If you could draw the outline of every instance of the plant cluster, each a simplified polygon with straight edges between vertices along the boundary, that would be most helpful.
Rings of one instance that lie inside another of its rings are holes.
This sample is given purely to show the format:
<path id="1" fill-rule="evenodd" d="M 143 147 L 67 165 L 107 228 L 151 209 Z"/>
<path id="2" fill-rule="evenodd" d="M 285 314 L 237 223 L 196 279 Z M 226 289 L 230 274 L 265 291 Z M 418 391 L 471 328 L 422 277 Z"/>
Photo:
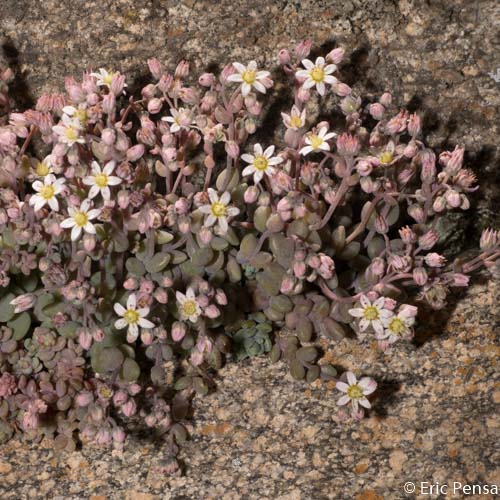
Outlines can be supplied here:
<path id="1" fill-rule="evenodd" d="M 171 73 L 155 58 L 147 61 L 153 79 L 136 97 L 128 93 L 124 74 L 104 70 L 84 74 L 81 82 L 67 76 L 64 94 L 42 95 L 33 110 L 16 111 L 8 93 L 11 70 L 0 72 L 0 440 L 6 440 L 18 428 L 34 439 L 50 435 L 61 448 L 72 448 L 77 440 L 123 446 L 126 421 L 148 427 L 167 440 L 167 471 L 176 472 L 178 443 L 186 438 L 185 422 L 191 397 L 208 393 L 214 372 L 229 355 L 240 359 L 268 352 L 272 360 L 285 360 L 296 380 L 334 380 L 339 393 L 338 406 L 349 405 L 353 416 L 360 419 L 370 404 L 367 397 L 377 389 L 375 380 L 348 372 L 341 375 L 322 358 L 316 342 L 321 335 L 338 341 L 350 331 L 362 338 L 375 338 L 382 351 L 411 338 L 419 306 L 441 309 L 451 288 L 467 286 L 470 273 L 481 266 L 491 267 L 500 254 L 499 232 L 485 229 L 480 243 L 481 251 L 471 258 L 449 261 L 443 256 L 438 223 L 448 211 L 469 209 L 469 194 L 476 189 L 474 173 L 463 166 L 463 147 L 436 155 L 421 139 L 421 117 L 394 108 L 389 92 L 372 103 L 361 100 L 340 78 L 339 68 L 345 52 L 337 47 L 324 57 L 310 58 L 311 42 L 302 42 L 290 51 L 279 52 L 279 61 L 293 96 L 290 111 L 282 113 L 283 137 L 274 141 L 270 130 L 263 130 L 260 141 L 251 140 L 265 116 L 265 97 L 273 87 L 272 75 L 252 61 L 246 65 L 235 62 L 224 67 L 219 76 L 204 72 L 196 84 L 190 84 L 189 64 L 183 60 Z M 326 111 L 326 101 L 335 107 L 334 120 L 318 122 L 319 106 Z"/>

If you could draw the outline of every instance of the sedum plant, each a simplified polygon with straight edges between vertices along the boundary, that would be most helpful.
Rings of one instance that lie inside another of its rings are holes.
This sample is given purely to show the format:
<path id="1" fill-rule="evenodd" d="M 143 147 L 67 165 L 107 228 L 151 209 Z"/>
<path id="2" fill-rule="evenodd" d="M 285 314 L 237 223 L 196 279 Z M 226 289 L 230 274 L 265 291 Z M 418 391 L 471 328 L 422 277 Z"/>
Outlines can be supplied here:
<path id="1" fill-rule="evenodd" d="M 176 473 L 178 444 L 185 439 L 190 398 L 207 393 L 213 384 L 213 373 L 229 357 L 241 359 L 269 352 L 272 361 L 286 361 L 294 378 L 311 382 L 318 379 L 335 381 L 341 407 L 349 407 L 353 418 L 361 418 L 377 385 L 374 379 L 338 372 L 323 359 L 316 343 L 321 336 L 337 341 L 352 332 L 360 339 L 375 339 L 382 351 L 411 339 L 419 308 L 441 309 L 452 288 L 467 286 L 470 274 L 481 266 L 492 267 L 500 254 L 499 232 L 487 228 L 482 234 L 479 252 L 468 258 L 444 258 L 443 222 L 450 211 L 469 209 L 469 194 L 476 189 L 474 174 L 463 166 L 463 147 L 437 155 L 422 142 L 420 116 L 394 109 L 389 92 L 372 103 L 361 100 L 341 79 L 339 67 L 345 52 L 338 47 L 323 57 L 309 58 L 311 42 L 302 42 L 291 51 L 281 50 L 279 60 L 293 103 L 282 114 L 281 137 L 265 129 L 254 138 L 266 112 L 265 98 L 273 87 L 272 75 L 252 61 L 246 65 L 235 62 L 224 67 L 220 75 L 204 73 L 194 85 L 185 60 L 171 73 L 156 59 L 147 61 L 153 80 L 135 96 L 128 92 L 124 74 L 103 70 L 84 74 L 81 82 L 67 76 L 64 94 L 43 95 L 32 110 L 16 111 L 7 91 L 13 75 L 7 68 L 0 75 L 0 440 L 6 440 L 18 429 L 31 438 L 52 437 L 59 448 L 73 448 L 76 440 L 123 446 L 126 428 L 148 427 L 167 441 L 165 471 Z"/>

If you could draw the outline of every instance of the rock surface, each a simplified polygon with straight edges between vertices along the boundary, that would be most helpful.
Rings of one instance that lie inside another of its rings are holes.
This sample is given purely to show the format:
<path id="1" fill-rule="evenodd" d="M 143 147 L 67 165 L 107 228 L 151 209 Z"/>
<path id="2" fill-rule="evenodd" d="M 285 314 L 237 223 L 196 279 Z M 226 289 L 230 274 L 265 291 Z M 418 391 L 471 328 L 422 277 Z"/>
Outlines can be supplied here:
<path id="1" fill-rule="evenodd" d="M 405 345 L 384 356 L 371 345 L 360 345 L 350 340 L 324 347 L 333 363 L 383 379 L 381 397 L 369 419 L 359 424 L 338 422 L 333 391 L 328 387 L 307 387 L 290 379 L 283 365 L 272 365 L 264 358 L 227 366 L 220 374 L 217 392 L 196 401 L 191 440 L 181 449 L 186 475 L 177 479 L 153 472 L 160 452 L 153 444 L 134 440 L 122 454 L 88 448 L 69 454 L 58 455 L 46 444 L 30 446 L 15 440 L 0 448 L 0 498 L 90 498 L 96 499 L 203 498 L 245 499 L 404 498 L 405 481 L 500 483 L 495 439 L 499 424 L 495 409 L 500 393 L 493 388 L 498 356 L 498 283 L 475 284 L 458 302 L 454 311 L 433 317 L 433 323 L 420 325 L 420 345 Z M 392 90 L 397 103 L 424 110 L 428 143 L 441 149 L 464 143 L 468 151 L 468 166 L 475 171 L 483 185 L 475 201 L 480 219 L 467 219 L 473 236 L 483 224 L 497 222 L 498 188 L 500 83 L 490 76 L 500 69 L 499 6 L 496 1 L 446 0 L 413 1 L 241 0 L 109 0 L 78 2 L 3 0 L 0 4 L 0 61 L 17 69 L 16 93 L 21 105 L 32 104 L 41 93 L 61 89 L 64 76 L 103 66 L 131 73 L 130 88 L 138 88 L 147 74 L 146 59 L 154 55 L 174 68 L 179 58 L 189 59 L 197 72 L 235 60 L 257 59 L 261 65 L 274 66 L 278 49 L 308 37 L 324 52 L 336 45 L 344 46 L 351 61 L 341 69 L 347 80 L 361 96 Z"/>

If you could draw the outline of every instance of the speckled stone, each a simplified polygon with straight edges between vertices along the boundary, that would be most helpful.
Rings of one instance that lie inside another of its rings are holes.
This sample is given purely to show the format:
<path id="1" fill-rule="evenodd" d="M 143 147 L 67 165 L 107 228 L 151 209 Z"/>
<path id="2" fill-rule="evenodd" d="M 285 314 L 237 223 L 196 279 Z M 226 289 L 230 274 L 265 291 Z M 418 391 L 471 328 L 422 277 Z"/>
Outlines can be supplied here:
<path id="1" fill-rule="evenodd" d="M 325 358 L 339 367 L 374 376 L 380 381 L 380 392 L 369 418 L 359 423 L 338 421 L 333 387 L 319 384 L 308 386 L 292 380 L 283 364 L 271 364 L 265 357 L 227 366 L 219 373 L 217 392 L 195 400 L 190 440 L 180 450 L 185 476 L 173 477 L 158 473 L 159 445 L 133 439 L 122 453 L 88 447 L 72 453 L 56 453 L 48 442 L 31 445 L 14 440 L 0 448 L 0 498 L 110 499 L 350 499 L 365 500 L 406 498 L 402 488 L 405 481 L 500 483 L 499 456 L 495 445 L 499 424 L 497 410 L 500 392 L 494 381 L 498 370 L 498 281 L 477 282 L 447 310 L 420 322 L 416 343 L 404 344 L 383 355 L 374 345 L 347 340 L 324 344 Z M 466 219 L 473 235 L 485 223 L 498 222 L 498 188 L 500 84 L 491 77 L 500 67 L 499 4 L 493 0 L 372 1 L 282 0 L 113 0 L 61 2 L 53 0 L 1 0 L 0 5 L 0 63 L 7 62 L 17 70 L 16 93 L 20 103 L 27 105 L 44 92 L 62 89 L 62 76 L 104 66 L 130 72 L 129 88 L 138 89 L 147 74 L 146 59 L 155 55 L 173 69 L 180 58 L 188 59 L 196 71 L 219 68 L 222 62 L 256 60 L 262 65 L 275 66 L 277 50 L 308 37 L 325 52 L 336 44 L 344 46 L 351 61 L 341 68 L 347 82 L 361 95 L 378 95 L 390 89 L 399 104 L 424 110 L 426 139 L 438 149 L 462 143 L 468 150 L 467 166 L 474 169 L 484 186 L 475 199 L 477 218 Z"/>

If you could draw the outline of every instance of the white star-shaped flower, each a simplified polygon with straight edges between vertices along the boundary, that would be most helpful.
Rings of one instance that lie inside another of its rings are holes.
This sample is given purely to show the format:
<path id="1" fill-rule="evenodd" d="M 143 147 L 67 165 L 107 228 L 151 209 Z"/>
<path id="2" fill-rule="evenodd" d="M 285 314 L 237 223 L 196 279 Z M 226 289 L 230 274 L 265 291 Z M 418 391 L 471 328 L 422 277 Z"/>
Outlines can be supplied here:
<path id="1" fill-rule="evenodd" d="M 384 321 L 393 316 L 393 312 L 384 308 L 385 302 L 385 297 L 380 297 L 372 303 L 365 295 L 361 295 L 360 300 L 362 308 L 353 308 L 348 311 L 350 315 L 356 318 L 362 318 L 359 324 L 359 328 L 361 332 L 365 331 L 370 325 L 378 335 L 383 334 L 384 330 Z"/>
<path id="2" fill-rule="evenodd" d="M 245 176 L 254 174 L 254 183 L 257 184 L 263 178 L 264 174 L 269 176 L 274 174 L 277 170 L 273 167 L 283 162 L 283 158 L 279 157 L 280 156 L 272 157 L 275 148 L 272 144 L 264 152 L 261 145 L 258 143 L 254 145 L 254 154 L 243 154 L 241 157 L 244 161 L 250 164 L 243 170 L 242 175 Z"/>
<path id="3" fill-rule="evenodd" d="M 90 200 L 97 196 L 100 192 L 104 200 L 110 200 L 110 190 L 109 186 L 119 185 L 123 181 L 119 177 L 111 176 L 116 164 L 114 160 L 107 162 L 102 171 L 99 164 L 94 160 L 91 165 L 92 175 L 84 177 L 83 182 L 86 185 L 91 186 L 88 196 Z"/>
<path id="4" fill-rule="evenodd" d="M 173 133 L 177 132 L 182 129 L 188 130 L 193 122 L 192 112 L 183 108 L 180 108 L 177 110 L 171 107 L 170 112 L 172 116 L 163 117 L 161 120 L 171 123 L 170 127 L 170 131 Z"/>
<path id="5" fill-rule="evenodd" d="M 334 64 L 325 65 L 325 59 L 322 57 L 318 57 L 314 63 L 308 59 L 302 60 L 302 65 L 307 69 L 298 70 L 296 73 L 296 77 L 301 78 L 306 78 L 303 84 L 303 88 L 308 89 L 315 86 L 318 92 L 322 97 L 325 93 L 326 88 L 325 84 L 333 85 L 338 83 L 338 79 L 330 75 L 336 70 L 336 65 Z"/>
<path id="6" fill-rule="evenodd" d="M 397 315 L 382 319 L 385 330 L 382 334 L 376 334 L 376 338 L 380 340 L 386 340 L 391 344 L 402 338 L 407 338 L 412 336 L 412 327 L 415 323 L 415 318 L 417 311 L 415 307 L 406 305 L 401 308 Z"/>
<path id="7" fill-rule="evenodd" d="M 223 233 L 227 233 L 228 229 L 228 218 L 238 215 L 240 211 L 238 208 L 228 205 L 230 201 L 230 195 L 227 191 L 222 194 L 220 198 L 217 192 L 213 188 L 209 188 L 208 191 L 209 198 L 211 203 L 200 207 L 199 211 L 207 215 L 204 225 L 205 227 L 209 227 L 217 223 Z"/>
<path id="8" fill-rule="evenodd" d="M 137 339 L 139 332 L 139 327 L 149 329 L 155 327 L 154 323 L 144 318 L 150 313 L 150 308 L 146 307 L 137 309 L 136 297 L 135 294 L 130 294 L 127 300 L 127 306 L 126 310 L 120 303 L 114 303 L 114 309 L 117 314 L 123 317 L 115 321 L 114 327 L 118 329 L 122 329 L 128 327 L 127 336 L 127 342 L 133 342 Z"/>
<path id="9" fill-rule="evenodd" d="M 327 133 L 328 131 L 327 127 L 322 127 L 317 134 L 315 133 L 311 133 L 306 136 L 305 141 L 307 145 L 300 149 L 300 154 L 305 156 L 311 152 L 324 151 L 330 151 L 330 146 L 327 141 L 332 138 L 336 136 L 337 134 L 333 132 Z"/>
<path id="10" fill-rule="evenodd" d="M 289 115 L 285 113 L 281 113 L 282 118 L 286 128 L 291 129 L 296 131 L 303 127 L 304 127 L 306 118 L 306 112 L 305 107 L 301 112 L 298 107 L 294 105 L 291 110 L 291 114 Z"/>
<path id="11" fill-rule="evenodd" d="M 81 203 L 80 208 L 70 207 L 68 209 L 69 217 L 61 222 L 61 228 L 72 228 L 71 235 L 71 241 L 77 241 L 83 231 L 90 234 L 95 234 L 96 232 L 94 225 L 90 221 L 98 217 L 101 213 L 101 209 L 95 209 L 89 210 L 90 206 L 90 200 L 86 199 Z"/>
<path id="12" fill-rule="evenodd" d="M 97 80 L 96 84 L 99 86 L 105 86 L 109 88 L 110 87 L 115 73 L 113 72 L 109 72 L 105 69 L 100 67 L 99 72 L 90 73 L 90 76 L 94 76 Z"/>
<path id="13" fill-rule="evenodd" d="M 377 384 L 375 380 L 369 377 L 362 377 L 358 383 L 356 376 L 351 372 L 346 372 L 347 382 L 339 381 L 335 384 L 337 389 L 345 394 L 341 396 L 337 402 L 338 407 L 346 405 L 350 402 L 352 402 L 353 412 L 357 414 L 360 405 L 365 408 L 370 409 L 371 405 L 366 396 L 371 394 L 377 389 Z"/>
<path id="14" fill-rule="evenodd" d="M 38 193 L 30 197 L 29 204 L 34 206 L 34 210 L 37 211 L 47 204 L 53 211 L 58 211 L 59 207 L 58 201 L 56 197 L 63 189 L 65 183 L 65 179 L 56 179 L 53 174 L 47 174 L 42 182 L 38 180 L 33 183 L 32 187 Z"/>
<path id="15" fill-rule="evenodd" d="M 189 286 L 185 294 L 178 291 L 176 293 L 176 297 L 178 306 L 178 310 L 182 319 L 192 321 L 190 322 L 195 323 L 201 314 L 201 308 L 197 302 L 194 290 Z"/>
<path id="16" fill-rule="evenodd" d="M 248 95 L 253 87 L 258 91 L 262 93 L 266 93 L 266 86 L 260 81 L 269 78 L 271 72 L 265 71 L 258 71 L 256 61 L 250 61 L 247 66 L 237 62 L 233 62 L 233 67 L 236 69 L 237 73 L 233 74 L 228 77 L 228 80 L 234 82 L 241 83 L 241 91 L 243 96 Z"/>
<path id="17" fill-rule="evenodd" d="M 59 124 L 52 127 L 52 130 L 57 134 L 59 142 L 72 146 L 73 144 L 78 143 L 85 144 L 85 139 L 81 136 L 82 130 L 82 125 L 80 121 L 65 114 L 63 114 L 59 123 Z"/>

